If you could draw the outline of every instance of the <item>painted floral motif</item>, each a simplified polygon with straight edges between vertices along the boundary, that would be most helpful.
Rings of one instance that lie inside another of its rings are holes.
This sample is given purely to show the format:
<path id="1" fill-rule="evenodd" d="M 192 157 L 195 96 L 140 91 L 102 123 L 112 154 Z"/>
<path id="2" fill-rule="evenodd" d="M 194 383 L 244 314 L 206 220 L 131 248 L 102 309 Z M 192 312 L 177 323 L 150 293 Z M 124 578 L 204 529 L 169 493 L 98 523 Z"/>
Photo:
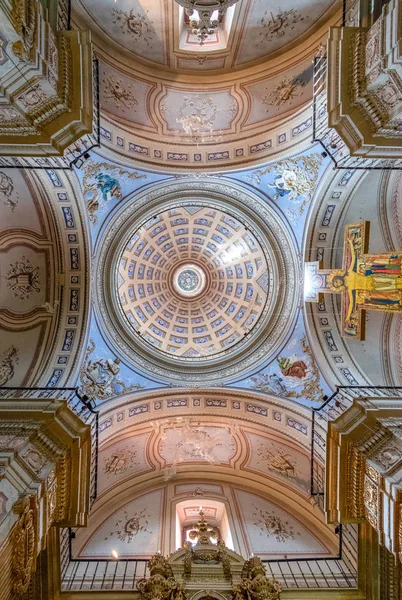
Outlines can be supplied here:
<path id="1" fill-rule="evenodd" d="M 302 96 L 303 92 L 302 88 L 305 86 L 305 82 L 299 78 L 291 77 L 285 77 L 275 88 L 265 88 L 265 94 L 261 99 L 263 104 L 267 106 L 266 112 L 268 112 L 270 106 L 274 106 L 278 108 L 297 97 Z"/>
<path id="2" fill-rule="evenodd" d="M 146 175 L 141 175 L 136 172 L 128 172 L 120 168 L 111 165 L 107 163 L 96 163 L 91 160 L 84 162 L 83 168 L 84 174 L 83 181 L 84 195 L 86 202 L 89 215 L 89 220 L 95 225 L 98 220 L 97 211 L 105 208 L 108 201 L 113 198 L 120 200 L 122 196 L 121 182 L 131 178 L 136 180 L 146 178 Z"/>
<path id="3" fill-rule="evenodd" d="M 18 196 L 14 193 L 14 185 L 12 179 L 7 175 L 3 172 L 0 172 L 0 198 L 4 205 L 8 207 L 13 213 L 18 203 Z"/>
<path id="4" fill-rule="evenodd" d="M 120 9 L 116 8 L 112 9 L 113 21 L 114 24 L 119 24 L 123 35 L 127 34 L 133 37 L 137 41 L 143 40 L 149 47 L 152 44 L 150 43 L 154 36 L 154 32 L 152 27 L 153 21 L 149 20 L 146 14 L 141 14 L 131 9 L 129 13 Z"/>
<path id="5" fill-rule="evenodd" d="M 296 533 L 293 526 L 288 521 L 284 521 L 272 511 L 264 511 L 254 505 L 254 509 L 253 515 L 256 520 L 254 524 L 260 531 L 260 535 L 265 535 L 268 537 L 274 537 L 279 542 L 286 542 L 287 540 L 294 539 L 296 535 L 300 535 L 300 533 Z"/>
<path id="6" fill-rule="evenodd" d="M 288 398 L 299 399 L 303 398 L 312 401 L 317 401 L 321 399 L 323 395 L 323 391 L 320 385 L 320 374 L 312 353 L 311 349 L 308 345 L 306 335 L 300 341 L 303 353 L 303 359 L 294 354 L 288 357 L 277 357 L 277 363 L 281 373 L 282 377 L 275 373 L 259 373 L 251 378 L 252 383 L 251 387 L 264 393 L 282 395 Z"/>
<path id="7" fill-rule="evenodd" d="M 105 458 L 104 463 L 104 473 L 107 475 L 116 475 L 121 474 L 128 470 L 132 466 L 138 463 L 133 459 L 137 456 L 137 451 L 125 447 L 125 448 L 115 450 L 109 457 Z"/>
<path id="8" fill-rule="evenodd" d="M 264 15 L 259 22 L 259 24 L 263 30 L 259 32 L 259 40 L 256 45 L 259 45 L 284 36 L 287 30 L 293 30 L 296 24 L 303 22 L 308 17 L 303 17 L 299 12 L 294 9 L 284 11 L 280 8 L 277 13 L 265 11 Z"/>
<path id="9" fill-rule="evenodd" d="M 152 530 L 148 529 L 149 522 L 148 520 L 151 515 L 147 514 L 147 510 L 145 508 L 140 511 L 137 511 L 130 515 L 124 510 L 124 518 L 118 520 L 115 525 L 118 529 L 109 533 L 109 535 L 104 539 L 106 540 L 117 535 L 118 539 L 124 542 L 131 543 L 134 537 L 140 532 L 147 532 L 152 534 Z"/>
<path id="10" fill-rule="evenodd" d="M 15 298 L 19 298 L 21 300 L 29 299 L 34 293 L 39 293 L 41 289 L 39 282 L 39 267 L 34 267 L 30 260 L 23 255 L 20 260 L 10 265 L 10 269 L 7 273 L 5 279 L 7 287 L 12 290 Z"/>
<path id="11" fill-rule="evenodd" d="M 123 88 L 121 79 L 117 79 L 112 75 L 106 75 L 104 70 L 102 81 L 103 85 L 103 100 L 106 105 L 110 102 L 115 106 L 125 112 L 125 107 L 135 111 L 135 106 L 137 106 L 138 102 L 132 90 L 131 84 L 127 84 L 127 88 Z"/>
<path id="12" fill-rule="evenodd" d="M 4 386 L 7 382 L 13 378 L 14 374 L 14 370 L 15 364 L 18 364 L 19 359 L 18 350 L 13 346 L 11 346 L 5 350 L 0 357 L 0 386 Z"/>
<path id="13" fill-rule="evenodd" d="M 273 183 L 267 185 L 275 190 L 273 197 L 276 200 L 280 198 L 286 197 L 294 201 L 301 202 L 299 210 L 301 215 L 305 207 L 310 200 L 314 192 L 318 178 L 319 173 L 319 169 L 322 163 L 322 156 L 316 152 L 308 156 L 301 156 L 294 159 L 286 159 L 278 162 L 274 165 L 270 166 L 263 170 L 258 170 L 252 173 L 251 179 L 256 182 L 260 182 L 262 176 L 273 171 L 275 175 Z M 304 196 L 304 198 L 299 199 L 298 196 Z"/>
<path id="14" fill-rule="evenodd" d="M 112 360 L 108 358 L 101 358 L 89 360 L 89 356 L 94 352 L 95 348 L 94 342 L 91 338 L 90 344 L 87 350 L 84 364 L 80 371 L 80 379 L 81 383 L 79 390 L 81 396 L 86 396 L 90 398 L 97 398 L 101 400 L 105 400 L 114 396 L 143 388 L 140 384 L 126 386 L 124 382 L 118 377 L 120 370 L 120 359 L 116 358 Z"/>
<path id="15" fill-rule="evenodd" d="M 291 479 L 295 478 L 296 474 L 296 460 L 280 449 L 270 446 L 260 444 L 257 450 L 258 462 L 262 462 L 267 469 L 273 470 L 281 475 Z"/>

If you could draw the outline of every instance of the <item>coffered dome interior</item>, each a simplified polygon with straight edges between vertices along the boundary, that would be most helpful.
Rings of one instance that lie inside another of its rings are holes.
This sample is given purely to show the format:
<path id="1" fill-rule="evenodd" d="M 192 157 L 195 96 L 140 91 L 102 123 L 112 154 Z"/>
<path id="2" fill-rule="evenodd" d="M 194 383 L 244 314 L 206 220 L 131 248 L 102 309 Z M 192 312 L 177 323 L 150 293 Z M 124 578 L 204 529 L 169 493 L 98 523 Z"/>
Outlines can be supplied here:
<path id="1" fill-rule="evenodd" d="M 252 232 L 236 218 L 221 210 L 198 206 L 190 205 L 164 211 L 151 219 L 131 236 L 123 251 L 119 265 L 118 290 L 120 305 L 135 334 L 140 336 L 159 351 L 183 358 L 193 358 L 216 355 L 235 345 L 251 332 L 270 303 L 270 280 L 272 276 L 268 259 L 260 243 Z"/>

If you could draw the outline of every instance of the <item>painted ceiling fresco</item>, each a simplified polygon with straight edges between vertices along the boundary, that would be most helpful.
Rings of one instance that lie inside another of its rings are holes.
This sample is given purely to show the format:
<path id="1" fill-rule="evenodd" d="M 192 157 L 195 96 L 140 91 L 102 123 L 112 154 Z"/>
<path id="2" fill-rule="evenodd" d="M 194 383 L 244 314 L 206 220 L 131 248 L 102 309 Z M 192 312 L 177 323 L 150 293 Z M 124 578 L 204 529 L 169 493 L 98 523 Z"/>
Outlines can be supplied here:
<path id="1" fill-rule="evenodd" d="M 215 178 L 219 181 L 235 181 L 265 197 L 276 206 L 292 237 L 297 254 L 301 255 L 304 226 L 314 192 L 328 166 L 328 159 L 322 157 L 317 148 L 313 147 L 302 154 L 262 166 L 224 173 Z M 275 360 L 245 378 L 237 380 L 233 377 L 232 387 L 250 389 L 265 394 L 269 393 L 286 397 L 309 406 L 319 404 L 324 394 L 328 394 L 332 391 L 320 373 L 309 343 L 304 325 L 301 303 L 300 309 L 294 316 L 294 323 L 290 337 L 277 351 Z M 98 245 L 102 243 L 102 232 L 111 215 L 122 208 L 126 199 L 134 193 L 159 182 L 187 180 L 188 175 L 158 173 L 143 169 L 128 169 L 92 154 L 91 159 L 76 173 L 80 179 L 89 217 L 93 249 L 93 253 L 97 253 Z M 104 365 L 104 372 L 109 372 L 110 397 L 122 390 L 121 383 L 135 391 L 155 388 L 168 384 L 135 368 L 124 360 L 115 369 L 118 374 L 108 371 L 109 367 Z M 92 319 L 90 337 L 93 341 L 92 362 L 110 360 L 119 355 L 118 350 L 107 343 L 98 327 L 96 311 Z M 141 302 L 146 301 L 146 288 L 144 288 L 144 297 Z"/>
<path id="2" fill-rule="evenodd" d="M 230 55 L 225 67 L 242 65 L 261 59 L 266 59 L 280 50 L 285 51 L 293 44 L 316 29 L 317 23 L 326 18 L 329 10 L 333 4 L 330 0 L 299 0 L 296 6 L 289 0 L 281 4 L 272 0 L 243 0 L 235 6 L 232 24 L 226 46 L 221 43 L 220 37 L 212 36 L 202 48 L 189 37 L 187 43 L 179 49 L 180 27 L 179 6 L 172 0 L 119 0 L 117 7 L 108 0 L 80 0 L 81 8 L 79 12 L 85 23 L 93 29 L 95 25 L 101 39 L 115 42 L 135 57 L 158 65 L 177 66 L 176 59 L 186 60 L 186 55 L 205 55 L 212 50 L 216 53 L 221 51 L 225 57 Z M 187 67 L 194 68 L 205 66 L 205 61 L 193 60 L 192 66 L 187 58 Z"/>

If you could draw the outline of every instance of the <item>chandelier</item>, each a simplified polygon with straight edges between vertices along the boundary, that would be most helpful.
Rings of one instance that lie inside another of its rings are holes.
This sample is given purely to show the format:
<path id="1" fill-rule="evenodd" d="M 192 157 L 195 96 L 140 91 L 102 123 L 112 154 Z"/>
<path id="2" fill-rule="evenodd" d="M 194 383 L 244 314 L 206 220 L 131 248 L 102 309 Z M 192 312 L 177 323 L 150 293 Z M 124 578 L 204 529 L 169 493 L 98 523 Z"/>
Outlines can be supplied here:
<path id="1" fill-rule="evenodd" d="M 213 34 L 219 26 L 219 18 L 224 16 L 228 8 L 240 0 L 176 0 L 177 3 L 184 8 L 186 13 L 190 19 L 190 25 L 192 29 L 192 33 L 198 36 L 201 47 L 209 35 Z M 192 15 L 197 18 L 191 19 Z"/>

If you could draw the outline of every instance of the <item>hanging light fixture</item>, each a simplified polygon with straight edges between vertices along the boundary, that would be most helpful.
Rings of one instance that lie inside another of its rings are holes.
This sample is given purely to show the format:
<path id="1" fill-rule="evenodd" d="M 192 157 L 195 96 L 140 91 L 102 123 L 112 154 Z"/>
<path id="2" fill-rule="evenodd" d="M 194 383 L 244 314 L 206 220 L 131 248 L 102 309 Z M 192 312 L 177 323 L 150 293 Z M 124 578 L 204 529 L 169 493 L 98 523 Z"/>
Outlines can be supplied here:
<path id="1" fill-rule="evenodd" d="M 190 24 L 193 34 L 197 35 L 201 46 L 203 45 L 208 36 L 214 33 L 219 25 L 219 19 L 223 17 L 229 7 L 237 3 L 240 0 L 175 0 L 179 5 L 183 7 L 190 20 Z"/>

